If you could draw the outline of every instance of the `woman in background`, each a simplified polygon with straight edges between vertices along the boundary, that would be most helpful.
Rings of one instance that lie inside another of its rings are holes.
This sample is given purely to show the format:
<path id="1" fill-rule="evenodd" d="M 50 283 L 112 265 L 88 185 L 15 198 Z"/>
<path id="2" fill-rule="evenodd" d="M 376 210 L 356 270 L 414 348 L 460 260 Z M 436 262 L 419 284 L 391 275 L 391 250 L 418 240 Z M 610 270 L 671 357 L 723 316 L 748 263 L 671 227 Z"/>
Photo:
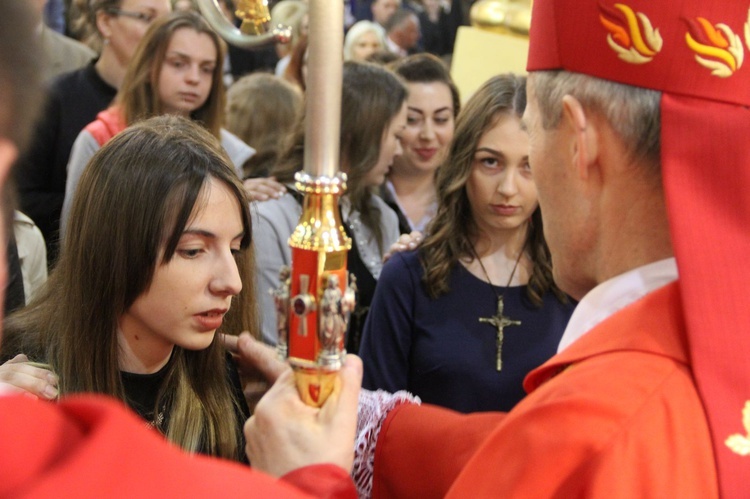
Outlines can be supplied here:
<path id="1" fill-rule="evenodd" d="M 201 124 L 220 140 L 240 176 L 244 162 L 254 154 L 254 150 L 232 134 L 222 129 L 225 98 L 221 64 L 225 50 L 224 43 L 200 15 L 192 12 L 176 12 L 154 23 L 144 37 L 132 61 L 114 105 L 98 114 L 96 120 L 86 126 L 76 139 L 68 165 L 68 175 L 61 224 L 61 232 L 63 236 L 71 201 L 76 190 L 79 179 L 89 160 L 97 150 L 113 136 L 138 121 L 162 114 L 172 114 L 188 117 Z"/>
<path id="2" fill-rule="evenodd" d="M 409 391 L 427 402 L 466 412 L 499 410 L 508 411 L 526 395 L 521 384 L 526 374 L 555 354 L 560 339 L 574 307 L 553 282 L 550 255 L 543 237 L 542 217 L 528 161 L 529 137 L 519 121 L 526 105 L 525 78 L 507 74 L 492 78 L 475 93 L 457 119 L 454 139 L 445 164 L 437 171 L 438 212 L 429 227 L 424 243 L 417 251 L 396 253 L 388 262 L 379 280 L 360 350 L 364 366 L 364 388 Z"/>
<path id="3" fill-rule="evenodd" d="M 122 83 L 129 63 L 140 41 L 151 23 L 170 12 L 170 0 L 75 0 L 73 4 L 74 16 L 73 31 L 99 53 L 99 57 L 83 68 L 61 76 L 52 83 L 48 91 L 44 112 L 40 115 L 32 141 L 15 169 L 18 185 L 21 208 L 40 228 L 47 244 L 48 259 L 51 266 L 57 258 L 60 218 L 64 199 L 67 174 L 67 165 L 73 144 L 80 131 L 102 111 L 110 105 Z"/>
<path id="4" fill-rule="evenodd" d="M 445 65 L 437 58 L 429 54 L 416 54 L 397 61 L 390 67 L 406 82 L 409 93 L 407 101 L 407 126 L 402 136 L 403 154 L 396 159 L 381 192 L 384 199 L 399 216 L 399 226 L 401 234 L 407 234 L 415 230 L 423 232 L 437 210 L 435 179 L 436 172 L 445 159 L 454 133 L 455 119 L 459 112 L 460 102 L 458 91 Z"/>
<path id="5" fill-rule="evenodd" d="M 94 157 L 84 173 L 72 207 L 71 220 L 59 262 L 40 294 L 24 309 L 7 319 L 3 354 L 25 352 L 33 360 L 45 362 L 59 378 L 60 395 L 84 392 L 101 393 L 122 400 L 168 439 L 188 451 L 244 461 L 243 425 L 248 413 L 237 372 L 216 332 L 258 331 L 253 319 L 255 299 L 251 285 L 243 288 L 242 282 L 251 283 L 252 260 L 250 218 L 247 199 L 241 184 L 216 138 L 203 128 L 181 117 L 165 116 L 141 122 L 110 141 Z"/>
<path id="6" fill-rule="evenodd" d="M 386 48 L 385 41 L 385 31 L 379 24 L 367 20 L 357 21 L 350 29 L 345 36 L 343 49 L 344 53 L 344 61 L 350 61 L 365 62 L 370 55 Z"/>
<path id="7" fill-rule="evenodd" d="M 346 194 L 340 199 L 340 208 L 345 230 L 353 240 L 353 245 L 348 254 L 348 269 L 357 277 L 357 307 L 351 317 L 347 340 L 347 349 L 355 353 L 376 282 L 379 277 L 385 252 L 398 238 L 398 223 L 396 215 L 374 192 L 382 183 L 396 156 L 402 153 L 399 140 L 406 124 L 406 88 L 391 72 L 375 65 L 346 62 L 343 71 L 342 111 L 340 133 L 340 170 L 348 175 Z M 298 223 L 302 210 L 302 196 L 293 189 L 294 174 L 302 169 L 304 152 L 304 119 L 301 119 L 280 162 L 272 172 L 280 182 L 287 184 L 288 193 L 279 198 L 257 204 L 257 220 L 253 225 L 253 237 L 256 245 L 258 271 L 257 276 L 262 306 L 264 340 L 273 345 L 277 340 L 276 314 L 273 298 L 267 291 L 279 287 L 279 271 L 283 265 L 291 265 L 291 252 L 287 241 Z"/>
<path id="8" fill-rule="evenodd" d="M 302 108 L 302 95 L 298 89 L 281 78 L 265 73 L 254 73 L 245 76 L 235 82 L 227 91 L 226 118 L 226 128 L 256 150 L 256 154 L 244 163 L 244 178 L 267 177 L 271 169 L 277 162 L 283 144 L 295 125 Z"/>

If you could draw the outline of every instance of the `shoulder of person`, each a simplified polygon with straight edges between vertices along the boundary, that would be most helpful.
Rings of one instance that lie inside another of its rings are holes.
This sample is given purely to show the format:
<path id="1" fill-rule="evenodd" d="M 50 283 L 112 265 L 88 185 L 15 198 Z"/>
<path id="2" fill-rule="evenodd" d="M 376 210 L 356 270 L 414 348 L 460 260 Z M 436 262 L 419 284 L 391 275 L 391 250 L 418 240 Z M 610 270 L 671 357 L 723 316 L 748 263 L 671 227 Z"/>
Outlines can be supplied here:
<path id="1" fill-rule="evenodd" d="M 256 150 L 247 144 L 234 134 L 223 128 L 220 131 L 221 143 L 235 166 L 242 165 L 256 153 Z"/>
<path id="2" fill-rule="evenodd" d="M 261 219 L 265 218 L 272 221 L 281 220 L 293 220 L 296 224 L 302 209 L 301 204 L 297 201 L 293 195 L 288 192 L 277 198 L 260 201 L 253 201 L 251 204 L 251 212 L 254 212 Z"/>

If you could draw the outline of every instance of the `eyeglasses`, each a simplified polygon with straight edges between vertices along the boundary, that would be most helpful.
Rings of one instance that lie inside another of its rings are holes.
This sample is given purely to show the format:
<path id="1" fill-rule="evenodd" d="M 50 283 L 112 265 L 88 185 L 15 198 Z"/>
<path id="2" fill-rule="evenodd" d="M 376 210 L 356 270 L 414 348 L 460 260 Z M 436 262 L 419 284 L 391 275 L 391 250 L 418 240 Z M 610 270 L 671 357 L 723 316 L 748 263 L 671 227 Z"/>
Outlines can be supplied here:
<path id="1" fill-rule="evenodd" d="M 146 24 L 150 24 L 157 16 L 153 13 L 146 13 L 133 11 L 129 11 L 116 8 L 110 8 L 112 9 L 107 9 L 107 13 L 114 16 L 122 16 L 131 18 L 142 22 Z"/>

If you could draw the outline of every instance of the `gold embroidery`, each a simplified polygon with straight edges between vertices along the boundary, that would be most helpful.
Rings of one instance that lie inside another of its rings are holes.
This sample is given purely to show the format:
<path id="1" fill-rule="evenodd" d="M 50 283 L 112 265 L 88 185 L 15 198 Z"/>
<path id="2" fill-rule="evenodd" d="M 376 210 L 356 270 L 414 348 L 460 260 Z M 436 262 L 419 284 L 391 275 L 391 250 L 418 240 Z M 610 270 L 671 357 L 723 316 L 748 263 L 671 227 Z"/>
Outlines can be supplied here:
<path id="1" fill-rule="evenodd" d="M 619 3 L 613 5 L 624 16 L 624 23 L 617 12 L 600 5 L 602 12 L 599 17 L 602 24 L 610 32 L 607 36 L 607 43 L 618 55 L 621 60 L 634 64 L 643 64 L 651 61 L 662 48 L 663 41 L 658 29 L 654 29 L 649 19 L 645 14 L 634 11 L 626 5 Z"/>
<path id="2" fill-rule="evenodd" d="M 725 441 L 725 445 L 735 453 L 741 456 L 746 456 L 750 455 L 750 401 L 747 401 L 742 411 L 742 421 L 746 435 L 734 434 L 728 437 Z"/>
<path id="3" fill-rule="evenodd" d="M 685 36 L 688 47 L 696 53 L 695 60 L 702 66 L 710 70 L 712 75 L 724 78 L 731 76 L 742 66 L 744 58 L 744 51 L 740 37 L 734 33 L 728 25 L 721 23 L 714 25 L 704 18 L 697 17 L 695 22 L 688 22 L 689 29 Z M 746 23 L 745 28 L 746 34 L 750 29 Z"/>

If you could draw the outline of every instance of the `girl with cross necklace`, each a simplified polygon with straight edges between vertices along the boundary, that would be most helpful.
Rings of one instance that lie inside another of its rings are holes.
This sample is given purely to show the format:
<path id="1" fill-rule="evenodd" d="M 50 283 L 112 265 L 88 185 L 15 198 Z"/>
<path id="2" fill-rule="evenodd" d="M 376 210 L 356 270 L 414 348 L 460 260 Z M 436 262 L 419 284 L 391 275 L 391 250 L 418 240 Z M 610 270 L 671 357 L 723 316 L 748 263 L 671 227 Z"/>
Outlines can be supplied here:
<path id="1" fill-rule="evenodd" d="M 542 231 L 542 221 L 528 159 L 528 136 L 519 121 L 526 105 L 525 78 L 503 74 L 488 81 L 469 101 L 457 119 L 455 135 L 446 162 L 437 170 L 438 210 L 422 246 L 416 251 L 395 254 L 386 265 L 378 283 L 359 351 L 364 363 L 364 387 L 370 389 L 409 390 L 426 402 L 465 412 L 511 409 L 525 394 L 521 384 L 526 374 L 556 353 L 557 345 L 575 305 L 552 282 L 551 262 Z"/>

